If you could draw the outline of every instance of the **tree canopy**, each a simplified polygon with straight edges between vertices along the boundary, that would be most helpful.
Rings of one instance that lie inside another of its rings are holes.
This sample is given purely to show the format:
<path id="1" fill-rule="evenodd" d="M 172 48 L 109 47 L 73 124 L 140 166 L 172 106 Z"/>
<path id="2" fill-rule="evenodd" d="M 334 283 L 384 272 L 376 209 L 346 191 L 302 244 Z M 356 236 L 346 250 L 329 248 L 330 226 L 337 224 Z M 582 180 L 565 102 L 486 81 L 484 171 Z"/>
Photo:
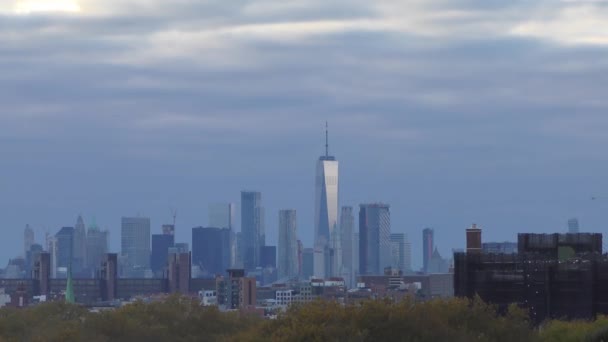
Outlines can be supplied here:
<path id="1" fill-rule="evenodd" d="M 608 341 L 608 318 L 600 317 L 594 321 L 549 321 L 539 327 L 532 327 L 525 311 L 513 306 L 505 313 L 498 314 L 496 308 L 477 299 L 473 300 L 462 299 L 436 300 L 426 302 L 404 301 L 396 303 L 386 300 L 369 301 L 358 305 L 346 306 L 330 301 L 317 301 L 305 305 L 293 306 L 275 319 L 267 320 L 248 314 L 234 312 L 224 313 L 213 307 L 202 307 L 197 299 L 173 296 L 165 300 L 151 303 L 137 302 L 116 309 L 93 313 L 80 306 L 62 302 L 46 303 L 24 309 L 0 308 L 0 341 L 84 341 L 91 342 L 114 341 L 354 341 L 570 341 Z"/>

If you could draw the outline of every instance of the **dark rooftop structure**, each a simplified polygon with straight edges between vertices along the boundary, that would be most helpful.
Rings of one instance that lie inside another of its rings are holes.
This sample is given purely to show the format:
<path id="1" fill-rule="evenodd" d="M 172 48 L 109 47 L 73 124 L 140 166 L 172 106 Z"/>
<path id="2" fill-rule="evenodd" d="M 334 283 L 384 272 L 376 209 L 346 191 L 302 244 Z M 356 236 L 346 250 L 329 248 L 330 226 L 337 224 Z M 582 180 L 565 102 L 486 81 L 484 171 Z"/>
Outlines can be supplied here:
<path id="1" fill-rule="evenodd" d="M 456 296 L 472 298 L 477 295 L 486 301 L 497 305 L 503 310 L 513 303 L 529 310 L 532 321 L 538 323 L 550 318 L 559 319 L 592 319 L 598 314 L 608 314 L 608 255 L 602 255 L 602 234 L 579 233 L 575 234 L 518 234 L 518 254 L 460 253 L 454 253 L 454 291 Z"/>

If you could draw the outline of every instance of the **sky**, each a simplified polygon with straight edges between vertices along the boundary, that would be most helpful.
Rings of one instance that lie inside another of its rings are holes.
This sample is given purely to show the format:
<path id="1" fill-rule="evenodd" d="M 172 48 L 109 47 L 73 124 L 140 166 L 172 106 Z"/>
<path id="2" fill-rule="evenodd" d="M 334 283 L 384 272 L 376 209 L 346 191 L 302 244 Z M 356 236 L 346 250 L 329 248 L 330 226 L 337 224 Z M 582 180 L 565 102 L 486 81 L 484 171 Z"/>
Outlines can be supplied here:
<path id="1" fill-rule="evenodd" d="M 153 234 L 160 232 L 161 224 L 171 222 L 171 208 L 177 209 L 177 240 L 190 242 L 190 227 L 206 225 L 209 202 L 239 202 L 241 190 L 261 190 L 265 207 L 268 245 L 276 242 L 279 209 L 297 209 L 298 234 L 308 247 L 312 242 L 315 162 L 324 152 L 325 121 L 330 125 L 330 151 L 340 162 L 340 206 L 380 201 L 391 205 L 392 230 L 409 234 L 414 266 L 421 266 L 422 228 L 433 226 L 439 251 L 448 258 L 453 248 L 464 248 L 464 230 L 474 222 L 483 227 L 483 241 L 515 241 L 517 232 L 565 232 L 569 217 L 579 217 L 582 231 L 606 232 L 608 217 L 608 158 L 604 149 L 608 141 L 608 1 L 512 0 L 281 0 L 0 0 L 0 261 L 22 254 L 24 225 L 34 226 L 39 243 L 47 231 L 53 234 L 62 226 L 74 226 L 78 215 L 111 231 L 111 249 L 119 251 L 120 217 L 139 215 L 151 217 Z"/>

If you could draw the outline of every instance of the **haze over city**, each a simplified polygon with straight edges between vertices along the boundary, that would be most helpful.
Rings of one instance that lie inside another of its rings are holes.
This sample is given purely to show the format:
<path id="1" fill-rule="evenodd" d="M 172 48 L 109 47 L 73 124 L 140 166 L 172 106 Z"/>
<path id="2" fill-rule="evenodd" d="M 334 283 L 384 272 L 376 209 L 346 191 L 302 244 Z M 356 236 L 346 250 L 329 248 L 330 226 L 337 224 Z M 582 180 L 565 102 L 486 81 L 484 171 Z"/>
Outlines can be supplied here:
<path id="1" fill-rule="evenodd" d="M 415 269 L 421 266 L 421 230 L 427 226 L 435 228 L 435 242 L 444 256 L 450 256 L 451 248 L 464 248 L 463 230 L 475 221 L 484 228 L 485 241 L 514 241 L 518 232 L 566 232 L 568 218 L 579 217 L 582 231 L 606 232 L 608 197 L 608 163 L 602 146 L 608 142 L 605 89 L 608 84 L 608 40 L 606 3 L 594 1 L 361 1 L 267 1 L 5 0 L 0 2 L 0 179 L 3 237 L 0 246 L 0 261 L 20 255 L 24 226 L 32 225 L 41 244 L 45 230 L 53 234 L 61 227 L 74 225 L 79 214 L 111 231 L 110 250 L 119 250 L 121 216 L 150 216 L 154 233 L 172 220 L 170 208 L 177 209 L 176 240 L 189 241 L 192 226 L 206 225 L 208 203 L 239 202 L 241 189 L 261 191 L 266 212 L 266 240 L 277 243 L 278 209 L 296 208 L 298 236 L 309 247 L 313 241 L 315 162 L 325 151 L 325 121 L 330 125 L 330 153 L 340 161 L 340 206 L 382 201 L 391 205 L 391 231 L 408 233 Z"/>

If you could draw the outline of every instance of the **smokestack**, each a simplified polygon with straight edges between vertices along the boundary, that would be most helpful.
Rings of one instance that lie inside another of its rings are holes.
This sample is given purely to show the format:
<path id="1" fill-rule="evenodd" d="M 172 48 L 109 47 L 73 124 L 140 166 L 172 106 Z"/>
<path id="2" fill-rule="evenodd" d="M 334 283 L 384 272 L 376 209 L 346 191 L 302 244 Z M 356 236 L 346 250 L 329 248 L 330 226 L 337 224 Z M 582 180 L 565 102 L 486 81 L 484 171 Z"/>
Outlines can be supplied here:
<path id="1" fill-rule="evenodd" d="M 481 234 L 482 232 L 480 228 L 478 228 L 476 224 L 472 224 L 472 226 L 466 230 L 466 239 L 467 243 L 466 246 L 466 250 L 467 254 L 480 253 L 482 252 L 482 245 Z"/>

